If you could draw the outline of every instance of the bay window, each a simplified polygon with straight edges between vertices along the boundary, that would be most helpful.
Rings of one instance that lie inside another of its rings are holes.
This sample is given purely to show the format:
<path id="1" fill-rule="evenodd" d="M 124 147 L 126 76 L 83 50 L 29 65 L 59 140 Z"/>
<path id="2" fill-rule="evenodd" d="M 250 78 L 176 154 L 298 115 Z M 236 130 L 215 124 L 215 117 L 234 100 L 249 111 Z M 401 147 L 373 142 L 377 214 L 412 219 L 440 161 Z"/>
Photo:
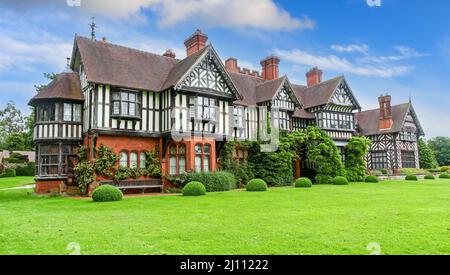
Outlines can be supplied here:
<path id="1" fill-rule="evenodd" d="M 191 118 L 201 120 L 206 120 L 215 121 L 217 120 L 216 115 L 216 99 L 200 96 L 196 96 L 198 97 L 190 97 L 189 104 L 190 110 L 190 114 Z"/>
<path id="2" fill-rule="evenodd" d="M 388 164 L 387 153 L 386 151 L 377 151 L 375 152 L 371 152 L 372 168 L 375 169 L 379 169 L 388 168 Z"/>
<path id="3" fill-rule="evenodd" d="M 276 123 L 278 124 L 278 128 L 282 130 L 290 130 L 290 119 L 289 115 L 286 111 L 274 110 L 273 110 L 272 114 L 273 113 Z"/>
<path id="4" fill-rule="evenodd" d="M 353 123 L 353 114 L 343 113 L 344 114 L 325 112 L 323 112 L 318 114 L 318 125 L 320 128 L 337 129 L 347 130 L 351 130 L 354 128 Z"/>
<path id="5" fill-rule="evenodd" d="M 43 144 L 38 146 L 37 155 L 38 153 L 38 171 L 37 175 L 42 176 L 49 176 L 72 175 L 73 171 L 77 161 L 77 152 L 80 145 L 67 145 L 61 144 L 51 145 Z"/>
<path id="6" fill-rule="evenodd" d="M 202 146 L 201 144 L 196 144 L 194 148 L 195 157 L 194 162 L 194 168 L 195 172 L 209 172 L 210 170 L 211 154 L 211 147 L 208 143 Z"/>
<path id="7" fill-rule="evenodd" d="M 112 114 L 113 116 L 136 117 L 140 117 L 141 109 L 141 100 L 140 95 L 137 91 L 121 90 L 120 91 L 116 91 L 112 93 Z"/>
<path id="8" fill-rule="evenodd" d="M 59 106 L 58 102 L 53 104 L 49 104 L 41 105 L 37 107 L 37 122 L 44 122 L 57 121 L 58 119 L 59 110 Z"/>

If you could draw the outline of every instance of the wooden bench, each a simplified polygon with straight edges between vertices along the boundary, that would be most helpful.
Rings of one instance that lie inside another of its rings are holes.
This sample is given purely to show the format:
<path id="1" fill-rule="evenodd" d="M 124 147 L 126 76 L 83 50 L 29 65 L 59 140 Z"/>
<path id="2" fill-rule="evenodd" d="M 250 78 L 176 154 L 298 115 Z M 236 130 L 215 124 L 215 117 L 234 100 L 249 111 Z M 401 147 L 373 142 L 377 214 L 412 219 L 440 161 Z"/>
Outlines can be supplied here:
<path id="1" fill-rule="evenodd" d="M 142 189 L 142 193 L 144 193 L 145 189 L 152 188 L 159 188 L 162 193 L 163 188 L 162 181 L 163 180 L 157 179 L 146 179 L 140 180 L 134 179 L 136 180 L 122 180 L 116 181 L 110 180 L 106 180 L 98 181 L 99 185 L 103 185 L 108 184 L 116 187 L 122 190 L 133 189 Z"/>

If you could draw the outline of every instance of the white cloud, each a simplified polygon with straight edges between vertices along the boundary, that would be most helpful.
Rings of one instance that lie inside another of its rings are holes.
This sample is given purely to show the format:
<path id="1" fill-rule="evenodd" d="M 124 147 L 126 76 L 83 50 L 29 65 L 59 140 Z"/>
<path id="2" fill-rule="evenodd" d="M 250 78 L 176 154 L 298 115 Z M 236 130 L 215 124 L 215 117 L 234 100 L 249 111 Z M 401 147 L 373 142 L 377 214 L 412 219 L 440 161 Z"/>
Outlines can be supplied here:
<path id="1" fill-rule="evenodd" d="M 340 45 L 334 44 L 330 46 L 331 49 L 338 52 L 345 52 L 347 53 L 358 52 L 363 54 L 366 55 L 368 54 L 369 46 L 366 44 L 356 44 Z"/>
<path id="2" fill-rule="evenodd" d="M 322 69 L 336 71 L 342 73 L 351 73 L 356 75 L 384 77 L 391 77 L 403 75 L 412 70 L 412 66 L 396 66 L 385 64 L 359 64 L 349 61 L 348 59 L 339 57 L 335 55 L 316 55 L 298 49 L 290 50 L 285 50 L 275 49 L 276 54 L 288 61 L 299 65 L 316 66 L 320 67 Z"/>
<path id="3" fill-rule="evenodd" d="M 43 39 L 42 42 L 33 42 L 17 39 L 0 33 L 0 72 L 13 68 L 19 68 L 25 71 L 33 71 L 37 65 L 47 65 L 63 69 L 66 62 L 66 57 L 70 56 L 72 48 L 72 44 L 60 40 L 55 38 L 51 39 Z"/>
<path id="4" fill-rule="evenodd" d="M 412 48 L 405 46 L 395 46 L 394 48 L 397 52 L 398 53 L 394 55 L 382 56 L 370 56 L 364 57 L 364 60 L 379 63 L 387 62 L 392 61 L 398 61 L 427 56 L 430 54 L 425 53 L 421 53 Z"/>
<path id="5" fill-rule="evenodd" d="M 271 0 L 160 0 L 91 0 L 89 1 L 82 1 L 81 8 L 86 11 L 101 14 L 110 17 L 123 17 L 141 16 L 142 9 L 152 9 L 159 17 L 158 24 L 163 27 L 172 27 L 187 22 L 197 22 L 205 26 L 212 27 L 248 27 L 269 30 L 314 29 L 315 23 L 307 17 L 299 18 L 292 17 L 287 11 L 278 6 Z"/>

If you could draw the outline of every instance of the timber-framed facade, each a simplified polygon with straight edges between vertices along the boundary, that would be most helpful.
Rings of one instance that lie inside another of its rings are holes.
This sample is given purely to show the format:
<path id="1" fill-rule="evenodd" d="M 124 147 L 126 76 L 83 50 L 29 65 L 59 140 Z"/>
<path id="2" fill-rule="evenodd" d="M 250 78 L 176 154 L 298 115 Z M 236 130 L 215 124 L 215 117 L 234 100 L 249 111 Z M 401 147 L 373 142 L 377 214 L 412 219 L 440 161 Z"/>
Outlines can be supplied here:
<path id="1" fill-rule="evenodd" d="M 76 36 L 69 70 L 62 73 L 30 101 L 36 112 L 36 123 L 34 136 L 37 154 L 36 165 L 37 192 L 62 191 L 72 180 L 77 147 L 83 144 L 88 150 L 88 159 L 95 159 L 97 148 L 102 144 L 112 148 L 119 158 L 119 165 L 130 167 L 144 167 L 145 152 L 157 151 L 161 161 L 163 174 L 175 176 L 188 171 L 206 172 L 216 170 L 220 165 L 219 154 L 224 142 L 228 140 L 257 140 L 259 131 L 266 128 L 268 120 L 273 121 L 273 126 L 285 131 L 303 130 L 310 125 L 316 125 L 327 132 L 341 150 L 353 135 L 364 135 L 370 137 L 373 143 L 368 159 L 368 169 L 386 168 L 394 170 L 403 167 L 418 166 L 417 138 L 423 133 L 411 103 L 390 107 L 390 97 L 380 97 L 380 109 L 363 112 L 344 75 L 322 82 L 322 71 L 317 68 L 311 69 L 306 75 L 307 86 L 292 84 L 287 76 L 279 76 L 279 58 L 271 55 L 261 61 L 261 72 L 240 68 L 237 59 L 229 57 L 224 64 L 212 45 L 207 43 L 208 36 L 198 30 L 185 41 L 187 57 L 179 60 L 170 49 L 161 55 L 142 51 L 113 44 L 105 40 L 98 41 Z M 296 175 L 301 174 L 302 165 L 296 165 Z M 156 182 L 160 179 L 152 179 L 155 186 L 164 185 Z M 143 176 L 137 180 L 148 180 Z"/>

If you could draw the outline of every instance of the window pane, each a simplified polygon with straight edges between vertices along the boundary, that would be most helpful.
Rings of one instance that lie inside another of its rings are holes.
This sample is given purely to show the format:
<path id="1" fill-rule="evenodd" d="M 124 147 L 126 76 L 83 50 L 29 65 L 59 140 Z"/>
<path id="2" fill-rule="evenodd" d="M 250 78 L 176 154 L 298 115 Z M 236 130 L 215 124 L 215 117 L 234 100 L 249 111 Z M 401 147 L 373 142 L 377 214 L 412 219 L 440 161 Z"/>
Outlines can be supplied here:
<path id="1" fill-rule="evenodd" d="M 120 93 L 116 92 L 114 93 L 113 94 L 112 99 L 115 100 L 120 100 Z"/>
<path id="2" fill-rule="evenodd" d="M 201 170 L 202 167 L 201 166 L 201 156 L 196 156 L 195 159 L 195 172 L 201 172 L 202 168 Z"/>
<path id="3" fill-rule="evenodd" d="M 170 145 L 169 153 L 172 155 L 176 155 L 176 147 L 177 146 L 173 145 L 171 147 Z"/>
<path id="4" fill-rule="evenodd" d="M 203 172 L 208 172 L 209 170 L 209 156 L 204 156 L 203 163 Z"/>
<path id="5" fill-rule="evenodd" d="M 121 100 L 123 100 L 127 101 L 128 99 L 128 93 L 124 92 L 121 92 Z"/>
<path id="6" fill-rule="evenodd" d="M 129 115 L 134 116 L 136 115 L 136 104 L 134 103 L 130 103 L 129 106 Z"/>
<path id="7" fill-rule="evenodd" d="M 210 145 L 206 144 L 205 146 L 204 144 L 204 154 L 210 154 Z"/>
<path id="8" fill-rule="evenodd" d="M 186 163 L 185 158 L 184 156 L 180 156 L 179 159 L 179 174 L 183 174 L 185 171 Z"/>
<path id="9" fill-rule="evenodd" d="M 119 101 L 115 101 L 114 103 L 113 101 L 113 114 L 118 115 L 120 114 L 120 103 Z"/>
<path id="10" fill-rule="evenodd" d="M 146 167 L 146 156 L 145 152 L 141 152 L 140 155 L 140 167 L 141 169 L 145 169 Z"/>
<path id="11" fill-rule="evenodd" d="M 64 103 L 64 121 L 72 121 L 72 104 Z"/>
<path id="12" fill-rule="evenodd" d="M 137 153 L 134 153 L 134 152 L 130 154 L 130 167 L 133 168 L 137 168 Z"/>
<path id="13" fill-rule="evenodd" d="M 130 93 L 129 95 L 129 99 L 128 100 L 132 102 L 135 102 L 136 100 L 136 95 L 134 93 Z"/>
<path id="14" fill-rule="evenodd" d="M 184 145 L 179 145 L 179 153 L 180 155 L 184 155 L 186 150 Z"/>
<path id="15" fill-rule="evenodd" d="M 195 154 L 201 154 L 201 150 L 202 152 L 201 147 L 201 146 L 202 145 L 198 144 L 196 145 L 195 146 Z"/>
<path id="16" fill-rule="evenodd" d="M 175 175 L 177 171 L 176 170 L 176 158 L 177 157 L 174 156 L 170 157 L 169 162 L 169 172 L 171 175 Z"/>
<path id="17" fill-rule="evenodd" d="M 121 110 L 122 108 L 121 113 L 123 115 L 128 115 L 128 102 L 122 102 L 121 105 Z"/>
<path id="18" fill-rule="evenodd" d="M 126 152 L 121 152 L 120 155 L 120 166 L 125 167 L 129 166 L 128 165 L 128 156 Z"/>
<path id="19" fill-rule="evenodd" d="M 81 120 L 81 105 L 79 104 L 75 104 L 74 107 L 74 121 L 76 122 L 80 122 Z"/>

